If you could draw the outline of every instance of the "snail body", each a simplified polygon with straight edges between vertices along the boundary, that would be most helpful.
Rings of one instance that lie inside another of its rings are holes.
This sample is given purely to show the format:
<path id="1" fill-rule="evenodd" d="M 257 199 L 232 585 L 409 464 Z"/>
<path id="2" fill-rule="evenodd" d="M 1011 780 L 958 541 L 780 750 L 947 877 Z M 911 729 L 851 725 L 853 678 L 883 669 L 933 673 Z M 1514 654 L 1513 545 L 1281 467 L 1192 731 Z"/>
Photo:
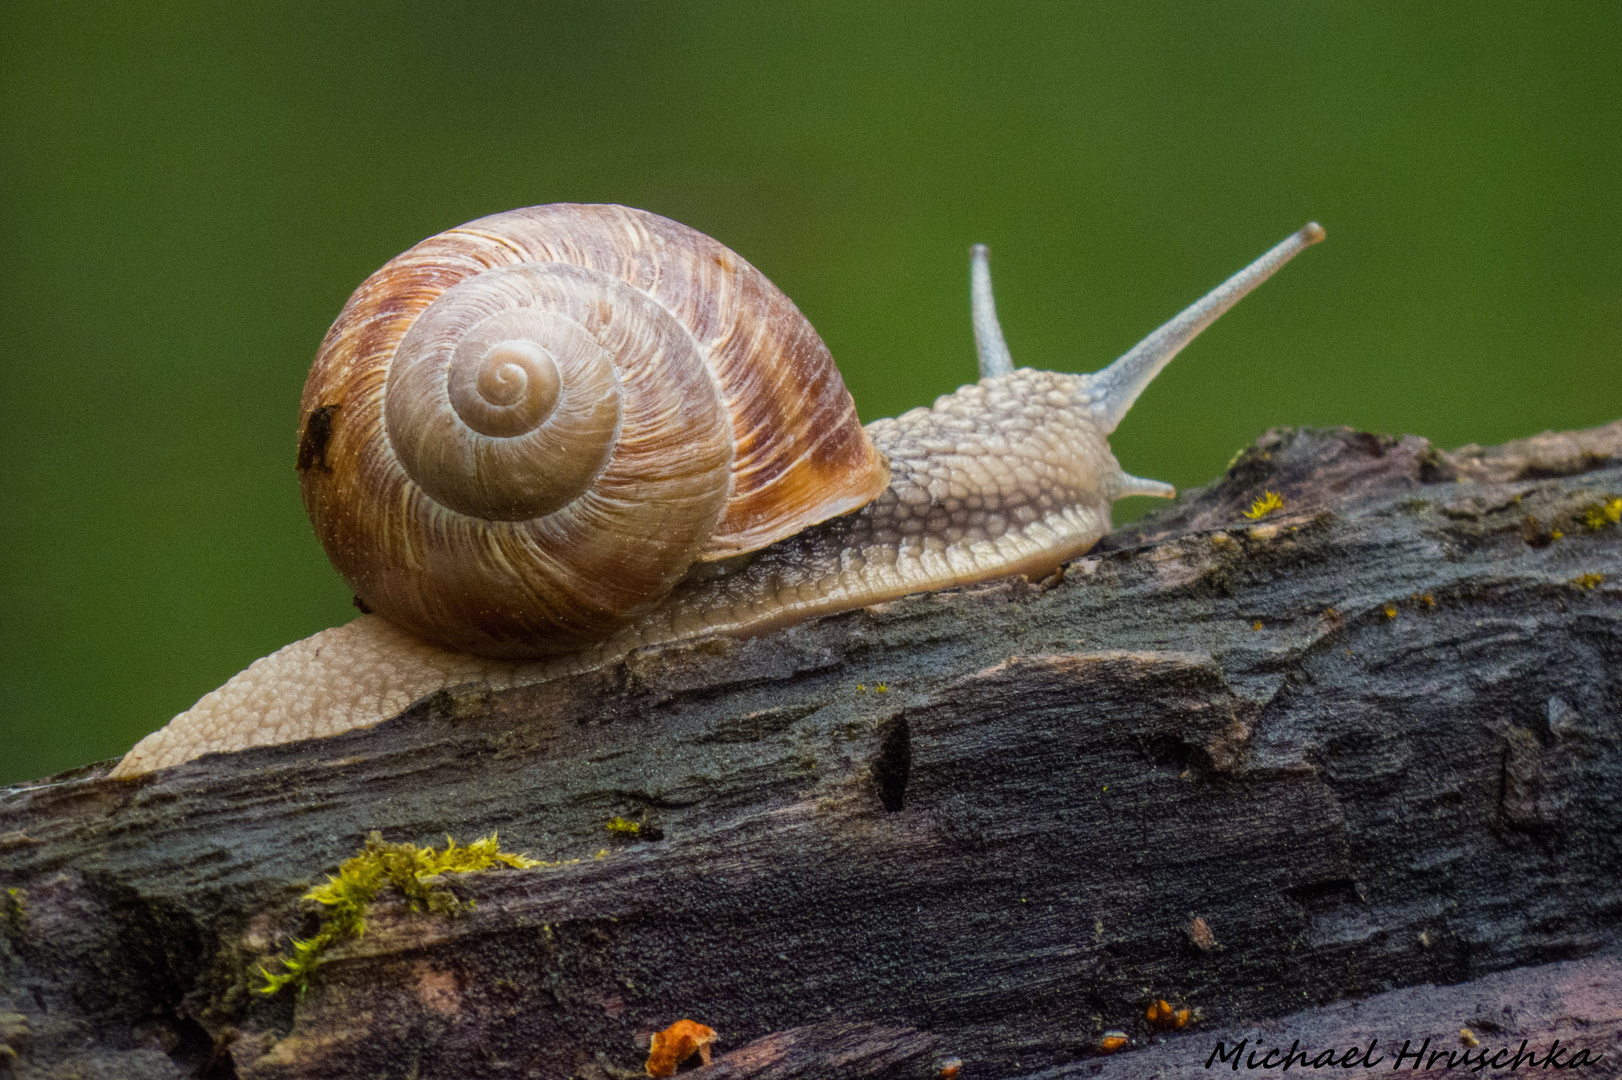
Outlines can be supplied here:
<path id="1" fill-rule="evenodd" d="M 640 647 L 712 634 L 748 635 L 906 595 L 1017 574 L 1042 575 L 1083 553 L 1109 531 L 1111 503 L 1124 495 L 1174 495 L 1171 486 L 1123 473 L 1106 440 L 1152 377 L 1211 321 L 1324 232 L 1314 223 L 1298 231 L 1103 370 L 1089 375 L 1013 368 L 995 315 L 985 248 L 976 246 L 971 264 L 972 310 L 982 378 L 924 408 L 862 427 L 825 346 L 793 304 L 749 264 L 712 239 L 655 215 L 619 207 L 557 205 L 497 214 L 424 241 L 367 279 L 327 335 L 308 380 L 301 408 L 300 476 L 315 532 L 370 614 L 266 656 L 138 744 L 113 772 L 128 777 L 211 752 L 335 733 L 385 719 L 428 692 L 470 681 L 506 686 L 610 661 Z"/>

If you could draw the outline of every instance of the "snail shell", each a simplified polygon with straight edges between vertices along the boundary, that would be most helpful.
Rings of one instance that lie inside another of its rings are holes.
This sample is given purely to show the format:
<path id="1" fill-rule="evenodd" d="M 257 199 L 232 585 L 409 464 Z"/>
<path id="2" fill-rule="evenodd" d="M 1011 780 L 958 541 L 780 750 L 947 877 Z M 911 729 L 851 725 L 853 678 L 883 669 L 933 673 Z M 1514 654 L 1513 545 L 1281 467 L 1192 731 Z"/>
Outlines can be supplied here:
<path id="1" fill-rule="evenodd" d="M 570 652 L 599 639 L 657 604 L 696 562 L 747 553 L 868 503 L 886 488 L 889 469 L 857 420 L 854 405 L 820 336 L 787 297 L 739 255 L 701 233 L 657 215 L 619 206 L 559 204 L 499 213 L 431 237 L 386 264 L 357 289 L 323 342 L 303 392 L 299 465 L 305 503 L 322 545 L 365 607 L 434 642 L 488 657 L 530 657 Z"/>

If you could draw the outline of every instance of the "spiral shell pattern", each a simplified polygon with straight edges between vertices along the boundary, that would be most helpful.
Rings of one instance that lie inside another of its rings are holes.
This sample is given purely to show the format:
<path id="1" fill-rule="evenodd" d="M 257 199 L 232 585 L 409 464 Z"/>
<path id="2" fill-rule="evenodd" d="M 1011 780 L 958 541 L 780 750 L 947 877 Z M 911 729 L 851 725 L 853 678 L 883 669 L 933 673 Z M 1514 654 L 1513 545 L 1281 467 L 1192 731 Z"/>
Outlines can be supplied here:
<path id="1" fill-rule="evenodd" d="M 299 464 L 306 506 L 326 552 L 366 606 L 434 641 L 486 656 L 521 657 L 565 653 L 602 638 L 656 604 L 697 561 L 751 551 L 871 501 L 889 481 L 884 460 L 866 437 L 824 344 L 790 301 L 746 261 L 708 237 L 659 216 L 622 207 L 555 205 L 497 214 L 428 239 L 387 264 L 358 289 L 323 342 L 302 398 Z"/>

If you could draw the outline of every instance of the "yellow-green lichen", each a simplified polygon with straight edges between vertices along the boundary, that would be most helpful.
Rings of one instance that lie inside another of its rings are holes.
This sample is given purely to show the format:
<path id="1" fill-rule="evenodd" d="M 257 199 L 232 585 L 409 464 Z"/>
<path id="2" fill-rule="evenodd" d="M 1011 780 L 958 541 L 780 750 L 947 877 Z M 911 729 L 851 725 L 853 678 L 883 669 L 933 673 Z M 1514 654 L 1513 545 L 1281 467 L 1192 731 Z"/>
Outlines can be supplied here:
<path id="1" fill-rule="evenodd" d="M 1584 508 L 1585 525 L 1592 531 L 1598 531 L 1609 525 L 1615 525 L 1622 521 L 1622 497 L 1607 499 Z"/>
<path id="2" fill-rule="evenodd" d="M 642 826 L 638 823 L 616 815 L 606 823 L 606 830 L 617 835 L 636 836 L 641 832 Z"/>
<path id="3" fill-rule="evenodd" d="M 393 888 L 404 897 L 410 910 L 455 915 L 473 906 L 459 900 L 449 888 L 435 881 L 441 874 L 478 872 L 499 866 L 521 869 L 552 864 L 500 850 L 496 833 L 461 847 L 448 835 L 446 849 L 385 842 L 377 831 L 370 834 L 362 851 L 340 865 L 338 872 L 303 896 L 327 908 L 316 935 L 292 943 L 292 956 L 278 958 L 285 970 L 275 974 L 262 965 L 258 970 L 266 982 L 255 989 L 262 994 L 274 994 L 290 983 L 304 990 L 313 971 L 324 962 L 327 951 L 338 942 L 364 935 L 366 910 L 385 888 Z"/>
<path id="4" fill-rule="evenodd" d="M 19 1050 L 29 1041 L 30 1029 L 27 1017 L 19 1013 L 7 1011 L 0 1011 L 0 1066 L 7 1067 L 9 1073 L 19 1058 Z"/>
<path id="5" fill-rule="evenodd" d="M 1258 520 L 1283 508 L 1286 503 L 1280 493 L 1272 491 L 1266 491 L 1263 496 L 1254 500 L 1250 509 L 1243 512 L 1244 516 L 1252 520 Z"/>
<path id="6" fill-rule="evenodd" d="M 1591 590 L 1604 583 L 1605 575 L 1601 573 L 1588 572 L 1570 579 L 1569 584 L 1577 588 Z"/>
<path id="7" fill-rule="evenodd" d="M 27 911 L 25 906 L 26 892 L 20 887 L 10 887 L 5 890 L 4 898 L 0 898 L 0 921 L 13 937 L 18 937 L 25 931 L 27 923 Z"/>

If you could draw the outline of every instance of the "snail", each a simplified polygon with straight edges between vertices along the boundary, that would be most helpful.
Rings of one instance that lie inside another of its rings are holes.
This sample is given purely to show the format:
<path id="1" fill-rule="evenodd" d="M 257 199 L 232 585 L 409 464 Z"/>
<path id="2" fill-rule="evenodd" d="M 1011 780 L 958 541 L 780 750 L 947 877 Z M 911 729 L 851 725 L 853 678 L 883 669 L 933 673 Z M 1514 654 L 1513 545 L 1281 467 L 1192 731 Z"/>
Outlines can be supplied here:
<path id="1" fill-rule="evenodd" d="M 315 532 L 366 614 L 264 657 L 135 746 L 112 773 L 131 777 L 209 753 L 326 735 L 382 721 L 432 691 L 473 681 L 503 687 L 607 663 L 637 648 L 711 634 L 749 635 L 907 595 L 1013 575 L 1042 576 L 1085 552 L 1108 532 L 1112 502 L 1126 495 L 1174 496 L 1172 486 L 1124 474 L 1106 440 L 1150 381 L 1199 331 L 1324 232 L 1315 222 L 1297 231 L 1102 370 L 1089 375 L 1014 368 L 996 317 L 986 247 L 971 250 L 971 313 L 982 378 L 924 408 L 862 426 L 825 344 L 788 298 L 742 258 L 708 236 L 652 213 L 616 206 L 558 204 L 497 213 L 424 240 L 374 273 L 353 295 L 321 344 L 302 397 L 297 471 Z"/>

